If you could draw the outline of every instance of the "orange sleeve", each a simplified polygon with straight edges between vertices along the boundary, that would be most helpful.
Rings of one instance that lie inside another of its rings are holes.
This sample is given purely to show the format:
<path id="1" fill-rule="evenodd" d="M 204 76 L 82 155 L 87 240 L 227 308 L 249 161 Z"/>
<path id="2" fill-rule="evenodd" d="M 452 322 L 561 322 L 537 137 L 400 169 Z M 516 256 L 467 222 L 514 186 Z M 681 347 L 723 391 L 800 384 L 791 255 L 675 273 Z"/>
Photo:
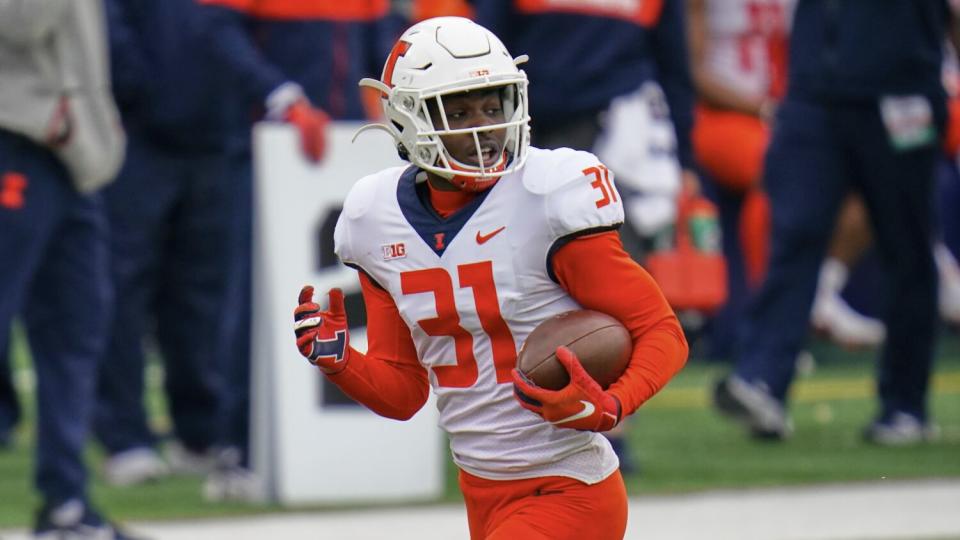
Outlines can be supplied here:
<path id="1" fill-rule="evenodd" d="M 360 279 L 365 306 L 367 312 L 368 348 L 366 355 L 351 348 L 349 362 L 346 369 L 327 378 L 350 397 L 379 415 L 400 420 L 409 420 L 424 404 L 428 398 L 429 386 L 426 369 L 420 364 L 408 326 L 400 316 L 395 303 L 389 293 L 379 287 L 364 273 L 360 271 Z"/>
<path id="2" fill-rule="evenodd" d="M 573 240 L 559 249 L 553 257 L 552 268 L 561 286 L 584 308 L 607 313 L 621 322 L 629 331 L 633 340 L 633 350 L 630 362 L 623 375 L 608 389 L 621 403 L 623 416 L 630 414 L 662 388 L 685 364 L 688 353 L 688 345 L 679 322 L 653 278 L 625 252 L 618 233 L 611 231 Z"/>

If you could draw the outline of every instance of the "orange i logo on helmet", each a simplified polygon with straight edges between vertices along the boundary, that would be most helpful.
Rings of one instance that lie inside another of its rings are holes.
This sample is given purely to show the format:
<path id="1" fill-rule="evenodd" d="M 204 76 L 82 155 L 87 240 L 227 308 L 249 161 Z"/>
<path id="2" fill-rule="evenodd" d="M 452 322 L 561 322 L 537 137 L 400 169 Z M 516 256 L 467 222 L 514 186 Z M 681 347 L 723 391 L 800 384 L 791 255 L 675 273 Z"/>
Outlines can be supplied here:
<path id="1" fill-rule="evenodd" d="M 407 52 L 411 46 L 411 43 L 399 39 L 390 52 L 382 74 L 382 81 L 389 87 L 393 88 L 393 74 L 396 66 L 397 60 Z M 384 93 L 383 97 L 386 98 L 386 94 Z"/>

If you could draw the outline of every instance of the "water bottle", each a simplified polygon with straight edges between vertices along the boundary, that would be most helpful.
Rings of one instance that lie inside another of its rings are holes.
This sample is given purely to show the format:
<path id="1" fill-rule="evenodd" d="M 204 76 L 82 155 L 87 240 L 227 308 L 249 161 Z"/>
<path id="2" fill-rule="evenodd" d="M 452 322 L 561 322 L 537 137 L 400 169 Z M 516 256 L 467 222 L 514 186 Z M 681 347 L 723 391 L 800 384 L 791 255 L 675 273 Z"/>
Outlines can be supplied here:
<path id="1" fill-rule="evenodd" d="M 693 207 L 689 209 L 687 220 L 688 232 L 693 248 L 704 253 L 718 253 L 721 249 L 721 232 L 718 219 L 717 211 L 713 204 L 703 199 L 699 199 L 693 202 Z"/>

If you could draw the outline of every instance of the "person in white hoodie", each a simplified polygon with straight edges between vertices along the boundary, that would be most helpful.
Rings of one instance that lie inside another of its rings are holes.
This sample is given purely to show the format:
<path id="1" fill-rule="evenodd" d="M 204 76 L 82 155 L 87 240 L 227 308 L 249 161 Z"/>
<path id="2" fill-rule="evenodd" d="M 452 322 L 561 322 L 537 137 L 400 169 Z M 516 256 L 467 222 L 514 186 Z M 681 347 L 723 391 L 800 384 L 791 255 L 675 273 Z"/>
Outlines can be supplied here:
<path id="1" fill-rule="evenodd" d="M 103 7 L 100 0 L 0 0 L 0 232 L 0 350 L 9 346 L 8 329 L 15 315 L 22 318 L 30 344 L 37 381 L 37 444 L 34 476 L 42 501 L 33 530 L 37 538 L 128 538 L 91 508 L 87 494 L 87 471 L 82 457 L 95 401 L 97 364 L 106 340 L 106 323 L 112 294 L 107 275 L 107 229 L 98 189 L 113 179 L 124 156 L 125 140 L 110 89 Z"/>

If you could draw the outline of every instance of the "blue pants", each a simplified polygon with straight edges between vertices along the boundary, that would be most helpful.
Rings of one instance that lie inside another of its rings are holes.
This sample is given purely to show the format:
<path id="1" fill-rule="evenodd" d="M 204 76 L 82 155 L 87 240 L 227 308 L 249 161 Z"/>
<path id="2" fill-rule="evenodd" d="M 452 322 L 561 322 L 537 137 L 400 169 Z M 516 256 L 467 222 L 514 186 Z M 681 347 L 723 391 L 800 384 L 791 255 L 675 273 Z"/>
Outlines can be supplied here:
<path id="1" fill-rule="evenodd" d="M 241 451 L 242 465 L 247 465 L 249 458 L 250 391 L 251 379 L 252 258 L 253 242 L 254 193 L 251 152 L 246 143 L 239 143 L 230 151 L 229 164 L 234 184 L 230 206 L 234 209 L 231 219 L 230 256 L 230 274 L 228 280 L 228 295 L 231 300 L 231 308 L 223 317 L 221 330 L 225 346 L 219 354 L 219 371 L 230 391 L 224 395 L 221 413 L 222 424 L 218 439 L 221 445 L 237 448 Z"/>
<path id="2" fill-rule="evenodd" d="M 736 341 L 737 330 L 751 292 L 747 279 L 747 271 L 739 235 L 741 210 L 744 202 L 744 194 L 725 189 L 709 178 L 707 174 L 701 172 L 701 178 L 705 195 L 717 205 L 722 233 L 722 250 L 726 259 L 728 294 L 727 300 L 717 313 L 710 318 L 707 329 L 709 344 L 706 354 L 712 359 L 727 359 L 732 356 Z"/>
<path id="3" fill-rule="evenodd" d="M 72 498 L 85 496 L 86 470 L 83 461 L 83 452 L 94 407 L 97 366 L 105 344 L 106 323 L 110 316 L 111 292 L 107 278 L 108 253 L 106 224 L 101 201 L 97 196 L 82 196 L 73 189 L 67 172 L 49 151 L 19 136 L 0 130 L 0 300 L 0 349 L 7 350 L 10 324 L 15 315 L 22 315 L 31 348 L 37 383 L 37 439 L 36 484 L 45 499 L 54 504 Z M 13 183 L 20 183 L 23 189 L 11 189 Z"/>
<path id="4" fill-rule="evenodd" d="M 960 172 L 957 161 L 952 159 L 944 159 L 940 161 L 936 197 L 939 202 L 939 226 L 943 241 L 956 257 L 960 257 Z"/>
<path id="5" fill-rule="evenodd" d="M 878 387 L 883 417 L 899 410 L 924 418 L 935 336 L 937 275 L 931 253 L 932 231 L 932 195 L 939 144 L 932 144 L 908 151 L 896 151 L 890 144 L 876 104 L 836 107 L 788 99 L 781 107 L 766 160 L 764 185 L 771 199 L 773 224 L 771 261 L 765 282 L 752 300 L 740 332 L 740 355 L 734 371 L 746 380 L 766 382 L 774 396 L 784 401 L 794 374 L 795 361 L 807 335 L 809 316 L 819 270 L 841 202 L 850 187 L 863 194 L 870 215 L 878 250 L 887 270 L 888 299 L 883 318 L 888 330 L 878 366 Z M 945 104 L 934 100 L 932 104 L 937 128 L 944 126 Z"/>
<path id="6" fill-rule="evenodd" d="M 232 181 L 225 172 L 223 152 L 190 154 L 170 152 L 132 131 L 126 160 L 117 180 L 104 192 L 111 229 L 111 272 L 118 299 L 99 381 L 99 398 L 94 427 L 97 435 L 110 454 L 155 443 L 144 407 L 144 338 L 154 335 L 166 368 L 165 388 L 176 437 L 190 450 L 202 451 L 212 446 L 217 436 L 218 412 L 224 388 L 218 375 L 216 363 L 222 344 L 219 334 L 222 314 L 228 310 L 225 285 L 230 263 L 227 246 L 232 211 L 229 201 Z"/>

